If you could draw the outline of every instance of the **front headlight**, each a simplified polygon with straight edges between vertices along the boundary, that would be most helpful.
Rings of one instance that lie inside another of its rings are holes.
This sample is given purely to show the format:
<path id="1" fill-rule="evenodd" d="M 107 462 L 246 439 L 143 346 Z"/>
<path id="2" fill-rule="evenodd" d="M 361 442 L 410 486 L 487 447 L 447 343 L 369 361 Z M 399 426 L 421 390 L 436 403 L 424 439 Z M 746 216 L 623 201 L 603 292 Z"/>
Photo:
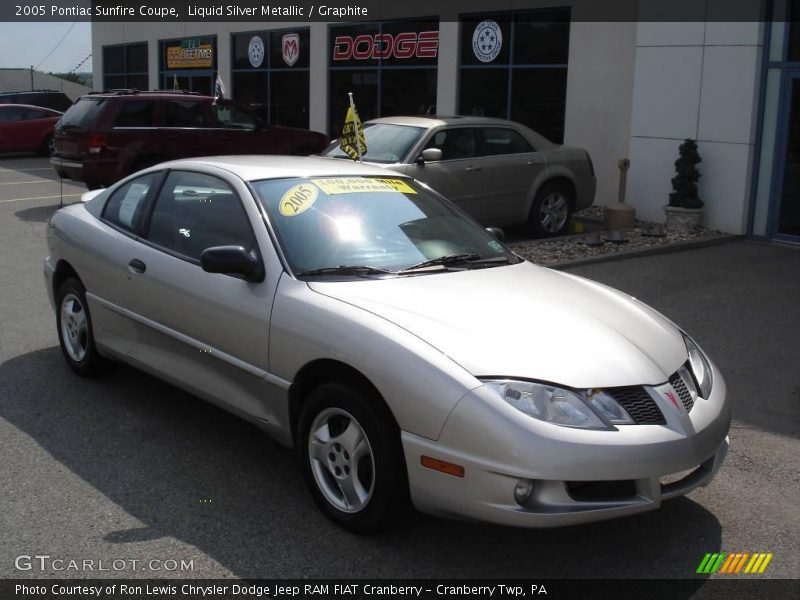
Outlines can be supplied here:
<path id="1" fill-rule="evenodd" d="M 634 422 L 624 409 L 610 396 L 601 390 L 574 391 L 540 383 L 510 380 L 483 380 L 484 384 L 507 403 L 523 413 L 539 420 L 563 426 L 590 429 L 611 429 L 607 422 L 620 424 L 630 424 Z M 608 422 L 603 421 L 599 415 L 603 416 Z"/>
<path id="2" fill-rule="evenodd" d="M 684 338 L 688 354 L 690 366 L 695 379 L 698 385 L 701 397 L 705 399 L 709 398 L 713 384 L 711 367 L 707 359 L 697 346 L 688 336 L 684 335 Z"/>

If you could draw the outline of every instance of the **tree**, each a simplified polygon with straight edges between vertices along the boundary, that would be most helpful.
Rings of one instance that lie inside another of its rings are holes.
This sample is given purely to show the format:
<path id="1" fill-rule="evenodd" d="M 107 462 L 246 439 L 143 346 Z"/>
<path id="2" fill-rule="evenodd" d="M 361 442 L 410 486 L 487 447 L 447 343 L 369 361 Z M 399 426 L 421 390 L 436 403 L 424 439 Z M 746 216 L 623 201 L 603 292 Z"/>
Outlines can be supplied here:
<path id="1" fill-rule="evenodd" d="M 679 157 L 675 162 L 676 176 L 671 180 L 674 191 L 669 194 L 669 206 L 693 209 L 703 208 L 704 203 L 698 196 L 697 183 L 701 175 L 696 165 L 702 160 L 698 153 L 695 140 L 687 139 L 679 146 Z"/>

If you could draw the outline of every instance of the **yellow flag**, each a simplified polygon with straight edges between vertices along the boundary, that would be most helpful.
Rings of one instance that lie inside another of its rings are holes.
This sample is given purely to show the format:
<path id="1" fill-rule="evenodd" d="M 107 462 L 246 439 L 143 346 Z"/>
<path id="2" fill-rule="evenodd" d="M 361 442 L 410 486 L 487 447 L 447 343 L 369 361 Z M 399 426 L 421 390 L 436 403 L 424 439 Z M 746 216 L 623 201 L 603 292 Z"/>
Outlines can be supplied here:
<path id="1" fill-rule="evenodd" d="M 362 125 L 355 106 L 351 105 L 348 110 L 339 144 L 340 148 L 350 157 L 354 160 L 359 160 L 359 149 L 362 157 L 367 151 L 367 146 Z"/>

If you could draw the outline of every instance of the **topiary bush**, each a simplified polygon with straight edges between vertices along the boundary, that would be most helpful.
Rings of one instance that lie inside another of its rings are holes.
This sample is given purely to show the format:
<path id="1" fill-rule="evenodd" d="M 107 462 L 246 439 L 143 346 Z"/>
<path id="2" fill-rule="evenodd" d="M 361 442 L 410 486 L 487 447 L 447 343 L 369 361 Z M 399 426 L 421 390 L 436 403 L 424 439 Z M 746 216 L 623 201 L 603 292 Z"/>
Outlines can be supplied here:
<path id="1" fill-rule="evenodd" d="M 698 153 L 696 140 L 687 139 L 679 146 L 679 157 L 675 162 L 676 176 L 671 180 L 674 191 L 669 194 L 669 206 L 692 209 L 698 209 L 703 207 L 704 203 L 698 196 L 697 183 L 701 175 L 696 165 L 702 160 Z"/>

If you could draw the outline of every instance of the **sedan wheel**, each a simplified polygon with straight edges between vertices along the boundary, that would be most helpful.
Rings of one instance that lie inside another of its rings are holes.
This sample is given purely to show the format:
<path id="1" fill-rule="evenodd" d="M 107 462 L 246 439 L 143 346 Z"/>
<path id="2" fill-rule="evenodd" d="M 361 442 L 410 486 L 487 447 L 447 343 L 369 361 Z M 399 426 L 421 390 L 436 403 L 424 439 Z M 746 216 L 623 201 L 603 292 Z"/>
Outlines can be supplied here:
<path id="1" fill-rule="evenodd" d="M 360 533 L 386 529 L 404 513 L 408 505 L 408 485 L 399 429 L 390 411 L 375 391 L 360 383 L 347 384 L 331 382 L 320 385 L 310 393 L 300 415 L 297 439 L 305 477 L 315 501 L 327 516 L 344 527 Z"/>
<path id="2" fill-rule="evenodd" d="M 356 419 L 346 411 L 336 408 L 329 408 L 318 414 L 311 426 L 308 451 L 312 469 L 317 485 L 327 500 L 338 509 L 348 513 L 355 513 L 365 508 L 372 496 L 374 489 L 375 469 L 374 458 L 370 444 L 363 429 Z"/>
<path id="3" fill-rule="evenodd" d="M 566 229 L 570 215 L 570 208 L 572 204 L 572 192 L 566 186 L 559 183 L 544 185 L 537 195 L 532 208 L 530 224 L 534 234 L 541 236 L 551 236 L 560 234 Z"/>
<path id="4" fill-rule="evenodd" d="M 63 299 L 61 305 L 61 333 L 66 352 L 74 361 L 79 362 L 85 359 L 88 348 L 88 326 L 85 309 L 75 294 L 69 293 Z"/>
<path id="5" fill-rule="evenodd" d="M 57 294 L 57 303 L 58 309 L 56 315 L 58 335 L 62 352 L 69 366 L 79 374 L 83 376 L 95 376 L 105 371 L 110 363 L 97 353 L 94 342 L 91 317 L 88 310 L 84 287 L 77 279 L 69 278 L 60 287 Z"/>

